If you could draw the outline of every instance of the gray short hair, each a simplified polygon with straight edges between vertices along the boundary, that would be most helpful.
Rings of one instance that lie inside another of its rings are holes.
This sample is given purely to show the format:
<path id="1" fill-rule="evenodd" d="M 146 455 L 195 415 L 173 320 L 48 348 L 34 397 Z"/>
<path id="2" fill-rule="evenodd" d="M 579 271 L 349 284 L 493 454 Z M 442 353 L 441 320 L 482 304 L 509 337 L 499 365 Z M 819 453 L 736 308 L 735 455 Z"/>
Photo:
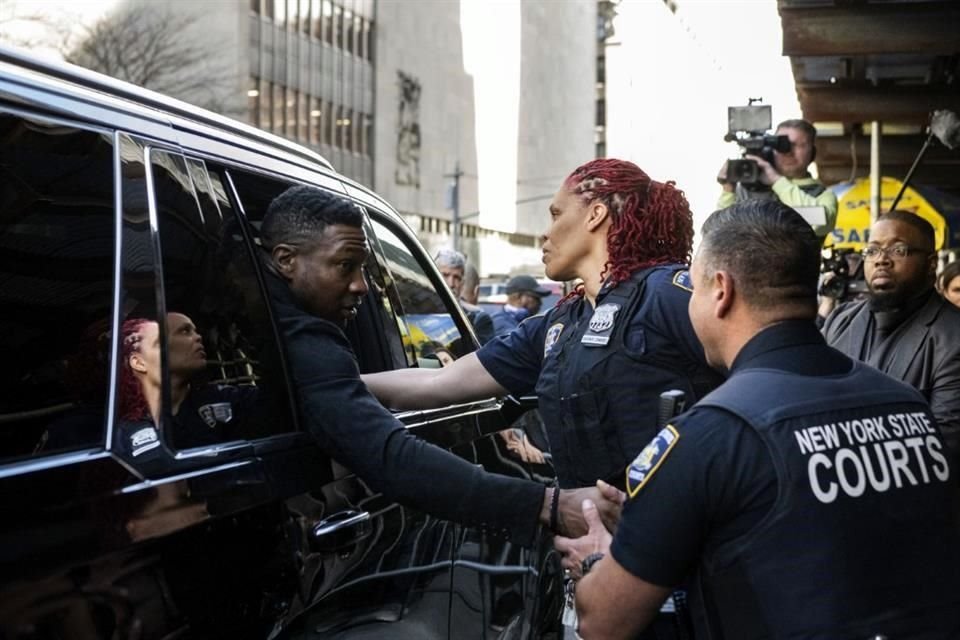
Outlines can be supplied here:
<path id="1" fill-rule="evenodd" d="M 464 254 L 455 250 L 447 248 L 441 248 L 436 254 L 433 261 L 439 266 L 443 266 L 462 269 L 465 269 L 467 260 Z"/>

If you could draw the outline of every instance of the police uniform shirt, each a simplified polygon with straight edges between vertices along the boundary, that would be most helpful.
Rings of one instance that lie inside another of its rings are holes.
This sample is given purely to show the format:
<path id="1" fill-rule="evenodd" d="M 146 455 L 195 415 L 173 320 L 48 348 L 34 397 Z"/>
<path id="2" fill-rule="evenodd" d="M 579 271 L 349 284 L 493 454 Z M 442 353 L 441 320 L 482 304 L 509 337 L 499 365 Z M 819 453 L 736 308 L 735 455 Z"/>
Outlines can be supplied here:
<path id="1" fill-rule="evenodd" d="M 748 532 L 761 520 L 774 503 L 777 487 L 776 474 L 768 451 L 757 433 L 742 420 L 718 408 L 695 406 L 674 424 L 681 436 L 655 471 L 628 501 L 611 548 L 612 554 L 628 571 L 649 582 L 665 586 L 678 585 L 693 568 L 700 555 Z M 813 323 L 805 322 L 782 322 L 762 331 L 742 348 L 731 368 L 731 375 L 752 367 L 774 368 L 807 375 L 841 374 L 850 370 L 853 362 L 826 346 Z"/>
<path id="2" fill-rule="evenodd" d="M 778 502 L 778 477 L 769 449 L 756 430 L 745 421 L 720 407 L 696 406 L 659 433 L 652 455 L 646 448 L 626 471 L 628 499 L 611 546 L 611 554 L 623 568 L 642 580 L 665 587 L 678 586 L 704 570 L 719 571 L 718 558 L 730 555 L 730 549 L 745 549 L 755 538 L 754 533 Z M 741 350 L 731 368 L 731 377 L 751 369 L 778 370 L 803 376 L 842 376 L 852 371 L 854 361 L 826 345 L 812 321 L 788 321 L 767 328 L 752 338 Z M 844 577 L 843 567 L 822 567 L 824 582 L 816 587 L 822 592 L 830 588 L 828 576 Z M 706 626 L 703 601 L 691 594 L 698 605 L 692 612 L 698 628 Z M 738 604 L 727 602 L 729 609 L 750 610 L 744 600 Z M 882 572 L 884 550 L 877 549 L 877 568 Z M 829 544 L 820 538 L 810 540 L 810 545 Z M 807 615 L 817 617 L 819 613 L 807 610 Z M 784 580 L 797 579 L 791 575 L 783 575 Z"/>
<path id="3" fill-rule="evenodd" d="M 626 337 L 626 348 L 638 352 L 658 352 L 681 361 L 704 362 L 703 350 L 692 328 L 687 311 L 690 293 L 688 273 L 683 265 L 667 265 L 654 269 L 647 278 L 643 298 L 631 318 Z M 551 319 L 560 307 L 524 320 L 513 332 L 498 337 L 476 352 L 480 362 L 497 382 L 515 396 L 528 395 L 534 391 L 545 357 L 549 356 L 551 342 L 548 332 L 552 324 Z M 595 310 L 583 296 L 562 303 L 575 306 L 573 318 L 587 322 Z M 597 295 L 596 303 L 599 307 L 610 287 L 605 285 Z M 665 389 L 651 389 L 654 415 L 656 396 Z M 638 380 L 638 396 L 644 395 L 643 380 Z"/>

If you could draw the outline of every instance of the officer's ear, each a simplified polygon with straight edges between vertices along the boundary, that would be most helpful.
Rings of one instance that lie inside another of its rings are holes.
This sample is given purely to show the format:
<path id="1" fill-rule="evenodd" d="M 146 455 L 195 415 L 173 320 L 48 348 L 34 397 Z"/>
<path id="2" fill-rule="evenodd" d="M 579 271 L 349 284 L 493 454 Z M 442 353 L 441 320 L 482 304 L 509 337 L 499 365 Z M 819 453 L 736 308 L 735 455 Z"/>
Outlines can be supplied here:
<path id="1" fill-rule="evenodd" d="M 295 268 L 297 256 L 297 251 L 294 246 L 282 243 L 278 243 L 271 251 L 271 259 L 274 267 L 279 275 L 287 279 L 292 279 Z"/>
<path id="2" fill-rule="evenodd" d="M 605 204 L 596 200 L 587 207 L 586 218 L 586 227 L 589 232 L 594 232 L 601 228 L 606 221 L 610 218 L 609 210 Z"/>
<path id="3" fill-rule="evenodd" d="M 723 318 L 728 315 L 732 307 L 735 294 L 735 288 L 732 273 L 720 270 L 715 272 L 713 276 L 714 281 L 711 293 L 714 304 L 714 313 L 717 318 Z"/>

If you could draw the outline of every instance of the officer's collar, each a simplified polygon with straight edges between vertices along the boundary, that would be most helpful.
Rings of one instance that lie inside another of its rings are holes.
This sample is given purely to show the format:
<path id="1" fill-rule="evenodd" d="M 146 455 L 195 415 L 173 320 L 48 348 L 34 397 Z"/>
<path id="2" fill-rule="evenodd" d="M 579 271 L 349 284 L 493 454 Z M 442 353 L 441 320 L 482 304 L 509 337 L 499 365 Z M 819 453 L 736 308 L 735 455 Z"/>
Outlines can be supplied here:
<path id="1" fill-rule="evenodd" d="M 764 354 L 778 349 L 808 344 L 825 344 L 825 340 L 812 320 L 788 320 L 774 324 L 763 329 L 752 337 L 740 350 L 730 368 L 731 373 L 750 367 L 752 362 Z"/>

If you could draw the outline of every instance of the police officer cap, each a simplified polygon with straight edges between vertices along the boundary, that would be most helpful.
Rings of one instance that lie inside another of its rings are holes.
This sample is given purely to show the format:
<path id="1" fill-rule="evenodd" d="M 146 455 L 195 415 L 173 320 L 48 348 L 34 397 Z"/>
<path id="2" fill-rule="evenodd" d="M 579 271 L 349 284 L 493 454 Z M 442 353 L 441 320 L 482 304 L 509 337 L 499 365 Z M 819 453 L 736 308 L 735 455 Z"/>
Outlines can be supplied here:
<path id="1" fill-rule="evenodd" d="M 540 297 L 545 297 L 550 295 L 550 290 L 540 287 L 538 283 L 534 277 L 527 275 L 519 275 L 511 278 L 508 282 L 506 288 L 506 293 L 508 294 L 528 292 Z"/>

